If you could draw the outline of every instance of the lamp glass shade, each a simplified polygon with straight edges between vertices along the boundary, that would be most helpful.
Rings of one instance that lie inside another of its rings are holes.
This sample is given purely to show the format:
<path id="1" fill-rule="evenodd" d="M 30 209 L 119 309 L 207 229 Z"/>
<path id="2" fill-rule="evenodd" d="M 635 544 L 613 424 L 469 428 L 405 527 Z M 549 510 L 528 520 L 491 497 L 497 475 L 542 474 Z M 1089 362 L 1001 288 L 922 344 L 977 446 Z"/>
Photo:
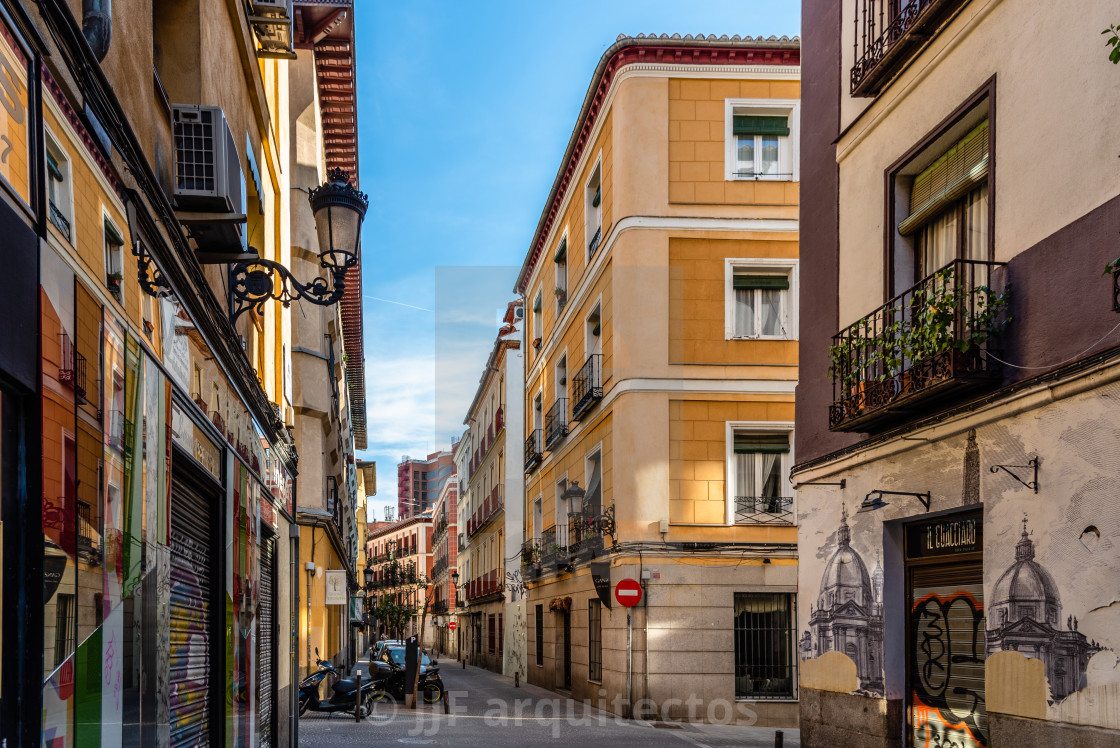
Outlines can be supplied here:
<path id="1" fill-rule="evenodd" d="M 367 197 L 351 185 L 348 172 L 338 169 L 331 169 L 327 183 L 311 191 L 309 198 L 315 221 L 321 265 L 329 269 L 339 269 L 356 265 L 359 249 L 361 225 L 368 205 Z"/>
<path id="2" fill-rule="evenodd" d="M 452 583 L 457 585 L 459 580 L 459 574 L 457 571 L 453 571 L 450 576 L 451 578 Z"/>
<path id="3" fill-rule="evenodd" d="M 373 580 L 374 573 L 372 568 L 367 567 L 363 570 L 363 574 L 364 580 L 366 585 L 371 585 Z"/>

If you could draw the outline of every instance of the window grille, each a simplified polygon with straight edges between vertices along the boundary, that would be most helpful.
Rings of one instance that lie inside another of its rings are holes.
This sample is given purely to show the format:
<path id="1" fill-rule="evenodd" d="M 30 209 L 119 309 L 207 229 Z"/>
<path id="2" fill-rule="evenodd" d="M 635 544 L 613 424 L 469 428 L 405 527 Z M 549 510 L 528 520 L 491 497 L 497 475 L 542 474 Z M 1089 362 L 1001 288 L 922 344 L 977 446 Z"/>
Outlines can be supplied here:
<path id="1" fill-rule="evenodd" d="M 602 682 L 602 640 L 601 619 L 602 603 L 598 600 L 589 600 L 588 612 L 589 616 L 589 680 L 598 682 Z"/>
<path id="2" fill-rule="evenodd" d="M 735 698 L 757 700 L 796 699 L 796 654 L 794 625 L 795 617 L 795 603 L 793 594 L 755 593 L 735 593 L 734 636 L 735 676 Z"/>
<path id="3" fill-rule="evenodd" d="M 488 651 L 490 654 L 494 654 L 496 649 L 496 616 L 493 614 L 489 614 L 487 623 L 488 633 Z"/>

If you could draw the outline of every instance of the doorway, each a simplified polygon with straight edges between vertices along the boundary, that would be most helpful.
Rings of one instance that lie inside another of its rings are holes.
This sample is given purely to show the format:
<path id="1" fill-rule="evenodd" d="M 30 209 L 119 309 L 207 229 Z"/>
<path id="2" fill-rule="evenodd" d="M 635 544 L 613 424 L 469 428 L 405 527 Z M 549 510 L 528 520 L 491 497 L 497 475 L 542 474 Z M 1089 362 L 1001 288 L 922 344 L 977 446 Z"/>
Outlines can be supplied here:
<path id="1" fill-rule="evenodd" d="M 988 745 L 988 732 L 984 698 L 986 635 L 983 589 L 982 538 L 982 515 L 978 513 L 947 517 L 905 526 L 908 619 L 907 624 L 907 744 L 912 747 L 949 744 L 968 748 L 980 748 Z"/>

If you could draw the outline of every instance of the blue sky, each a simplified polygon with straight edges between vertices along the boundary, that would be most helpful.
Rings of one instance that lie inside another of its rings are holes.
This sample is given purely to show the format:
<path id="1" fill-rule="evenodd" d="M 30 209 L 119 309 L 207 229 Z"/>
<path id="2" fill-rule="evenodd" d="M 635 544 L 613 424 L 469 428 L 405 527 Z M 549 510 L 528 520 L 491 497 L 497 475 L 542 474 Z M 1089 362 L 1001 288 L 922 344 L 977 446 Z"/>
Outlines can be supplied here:
<path id="1" fill-rule="evenodd" d="M 414 457 L 445 448 L 463 429 L 462 423 L 512 289 L 598 61 L 619 34 L 659 33 L 793 36 L 800 33 L 799 0 L 605 0 L 562 3 L 356 0 L 360 180 L 371 201 L 363 228 L 363 281 L 369 448 L 360 457 L 377 461 L 379 494 L 371 501 L 371 515 L 383 516 L 383 505 L 396 505 L 396 464 L 405 453 Z"/>

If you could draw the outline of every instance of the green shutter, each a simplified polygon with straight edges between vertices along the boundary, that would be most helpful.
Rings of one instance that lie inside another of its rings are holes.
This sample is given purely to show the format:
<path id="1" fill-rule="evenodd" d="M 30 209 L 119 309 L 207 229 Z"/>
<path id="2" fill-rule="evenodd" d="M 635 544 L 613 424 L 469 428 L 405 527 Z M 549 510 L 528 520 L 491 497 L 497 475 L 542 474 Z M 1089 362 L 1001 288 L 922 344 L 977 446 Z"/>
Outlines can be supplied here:
<path id="1" fill-rule="evenodd" d="M 107 243 L 113 246 L 124 246 L 124 239 L 116 227 L 107 220 L 104 223 L 105 239 Z"/>
<path id="2" fill-rule="evenodd" d="M 542 308 L 542 296 L 539 292 L 535 298 L 533 307 L 532 312 L 541 312 Z"/>
<path id="3" fill-rule="evenodd" d="M 735 115 L 733 119 L 733 132 L 737 135 L 755 135 L 786 136 L 790 134 L 787 117 L 779 116 Z"/>
<path id="4" fill-rule="evenodd" d="M 736 434 L 734 438 L 734 453 L 789 453 L 789 439 L 787 434 Z"/>
<path id="5" fill-rule="evenodd" d="M 989 122 L 985 120 L 949 149 L 932 164 L 915 177 L 911 191 L 909 215 L 899 224 L 899 232 L 903 235 L 910 235 L 944 210 L 950 204 L 987 180 L 989 160 Z"/>
<path id="6" fill-rule="evenodd" d="M 592 205 L 594 207 L 599 207 L 601 200 L 601 186 L 597 188 L 597 189 L 593 198 Z"/>
<path id="7" fill-rule="evenodd" d="M 556 251 L 554 257 L 554 262 L 561 263 L 566 260 L 567 242 L 566 236 L 561 242 Z"/>
<path id="8" fill-rule="evenodd" d="M 61 183 L 64 179 L 63 174 L 54 156 L 48 152 L 47 155 L 47 167 L 50 178 Z"/>
<path id="9" fill-rule="evenodd" d="M 733 279 L 733 289 L 764 289 L 789 290 L 789 281 L 788 276 L 782 275 L 745 275 L 736 274 Z"/>

